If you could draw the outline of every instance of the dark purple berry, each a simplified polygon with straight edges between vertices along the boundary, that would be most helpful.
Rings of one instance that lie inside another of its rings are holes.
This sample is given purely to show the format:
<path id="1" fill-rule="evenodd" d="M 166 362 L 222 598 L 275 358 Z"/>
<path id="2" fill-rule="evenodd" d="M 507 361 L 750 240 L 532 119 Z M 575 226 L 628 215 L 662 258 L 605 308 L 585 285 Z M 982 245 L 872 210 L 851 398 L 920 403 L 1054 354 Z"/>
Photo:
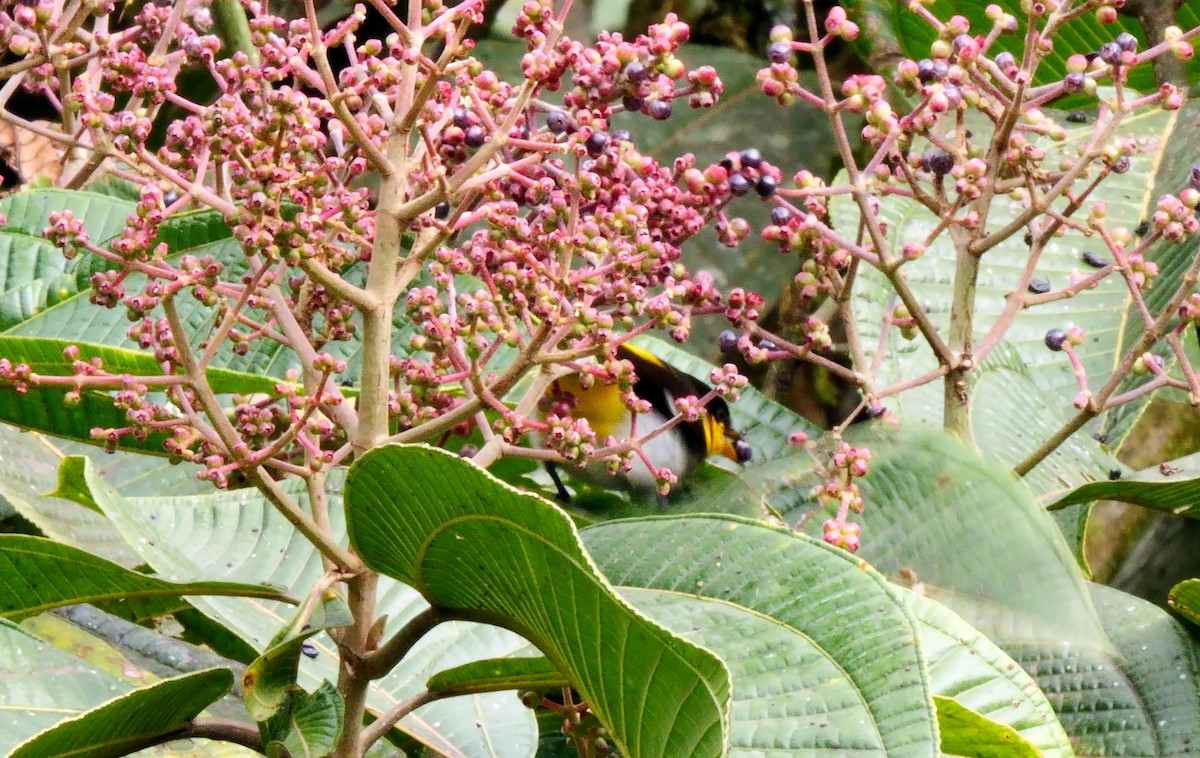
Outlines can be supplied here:
<path id="1" fill-rule="evenodd" d="M 732 330 L 723 330 L 718 337 L 718 348 L 722 353 L 727 354 L 735 352 L 737 349 L 739 337 L 738 333 Z"/>
<path id="2" fill-rule="evenodd" d="M 434 214 L 435 218 L 441 220 L 446 218 L 450 215 L 451 207 L 449 202 L 442 202 L 435 205 Z"/>
<path id="3" fill-rule="evenodd" d="M 1087 265 L 1098 269 L 1103 268 L 1109 264 L 1107 260 L 1089 251 L 1084 251 L 1081 256 L 1081 260 Z"/>
<path id="4" fill-rule="evenodd" d="M 1194 164 L 1190 173 L 1189 184 L 1191 188 L 1200 190 L 1200 164 Z"/>
<path id="5" fill-rule="evenodd" d="M 1127 156 L 1121 156 L 1118 160 L 1113 163 L 1111 167 L 1111 172 L 1118 174 L 1125 174 L 1131 167 L 1131 159 Z"/>
<path id="6" fill-rule="evenodd" d="M 887 410 L 886 406 L 876 403 L 872 403 L 863 411 L 866 418 L 871 419 L 883 416 Z"/>
<path id="7" fill-rule="evenodd" d="M 1072 110 L 1066 116 L 1066 121 L 1070 123 L 1078 123 L 1080 124 L 1087 123 L 1089 117 L 1086 111 L 1082 110 Z"/>
<path id="8" fill-rule="evenodd" d="M 750 191 L 751 185 L 749 180 L 743 175 L 739 173 L 735 173 L 729 176 L 728 182 L 732 194 L 739 196 L 745 195 Z"/>
<path id="9" fill-rule="evenodd" d="M 772 63 L 777 64 L 781 64 L 785 63 L 791 59 L 793 51 L 791 44 L 785 41 L 778 41 L 773 43 L 768 47 L 767 54 L 768 60 Z"/>
<path id="10" fill-rule="evenodd" d="M 753 450 L 750 444 L 743 440 L 739 439 L 734 442 L 734 450 L 738 462 L 743 464 L 749 462 L 753 456 Z"/>
<path id="11" fill-rule="evenodd" d="M 672 107 L 670 102 L 665 100 L 655 100 L 650 103 L 647 108 L 648 113 L 653 119 L 661 121 L 669 119 L 672 114 Z"/>
<path id="12" fill-rule="evenodd" d="M 1064 78 L 1063 82 L 1065 90 L 1070 93 L 1074 93 L 1083 91 L 1086 79 L 1082 73 L 1069 73 Z"/>
<path id="13" fill-rule="evenodd" d="M 770 218 L 772 224 L 779 226 L 785 225 L 792 219 L 792 215 L 791 211 L 783 207 L 777 206 L 772 209 Z"/>
<path id="14" fill-rule="evenodd" d="M 943 92 L 951 109 L 956 109 L 962 104 L 962 97 L 960 89 L 956 86 L 951 84 L 943 84 Z"/>
<path id="15" fill-rule="evenodd" d="M 1142 220 L 1134 230 L 1135 235 L 1141 237 L 1145 237 L 1148 233 L 1151 227 L 1149 220 Z"/>
<path id="16" fill-rule="evenodd" d="M 1122 32 L 1114 40 L 1119 47 L 1125 52 L 1136 52 L 1138 45 L 1137 39 L 1133 34 L 1126 32 Z"/>
<path id="17" fill-rule="evenodd" d="M 1027 287 L 1028 291 L 1034 294 L 1044 294 L 1050 291 L 1051 287 L 1049 280 L 1039 279 L 1031 279 L 1029 282 Z"/>
<path id="18" fill-rule="evenodd" d="M 922 59 L 917 62 L 918 68 L 917 75 L 920 82 L 924 84 L 928 84 L 936 79 L 933 60 L 927 59 Z"/>
<path id="19" fill-rule="evenodd" d="M 761 339 L 757 345 L 758 348 L 763 350 L 772 351 L 777 349 L 777 346 L 771 341 L 767 339 Z"/>
<path id="20" fill-rule="evenodd" d="M 612 140 L 619 142 L 632 140 L 632 136 L 630 131 L 623 129 L 611 132 L 611 136 Z"/>
<path id="21" fill-rule="evenodd" d="M 626 111 L 634 113 L 640 112 L 645 104 L 645 100 L 642 98 L 635 95 L 626 95 L 622 97 L 622 104 Z"/>
<path id="22" fill-rule="evenodd" d="M 564 110 L 556 109 L 549 112 L 546 117 L 546 124 L 548 129 L 555 134 L 574 132 L 577 128 L 573 118 Z"/>
<path id="23" fill-rule="evenodd" d="M 594 158 L 599 156 L 606 150 L 610 143 L 610 135 L 605 132 L 598 131 L 593 133 L 586 139 L 585 146 L 588 154 Z"/>
<path id="24" fill-rule="evenodd" d="M 778 187 L 778 181 L 771 176 L 761 176 L 758 180 L 755 186 L 756 191 L 762 199 L 769 198 L 774 195 Z"/>
<path id="25" fill-rule="evenodd" d="M 1111 468 L 1108 472 L 1108 479 L 1111 481 L 1115 481 L 1121 479 L 1122 475 L 1122 472 L 1120 468 Z"/>
<path id="26" fill-rule="evenodd" d="M 452 110 L 452 118 L 454 125 L 462 129 L 466 129 L 473 124 L 469 113 L 466 109 L 459 107 Z"/>
<path id="27" fill-rule="evenodd" d="M 472 458 L 479 452 L 479 448 L 475 444 L 466 443 L 458 450 L 458 455 L 463 458 Z"/>
<path id="28" fill-rule="evenodd" d="M 721 160 L 718 164 L 728 172 L 732 172 L 734 168 L 732 160 L 727 157 Z"/>
<path id="29" fill-rule="evenodd" d="M 922 156 L 922 164 L 924 168 L 938 176 L 942 176 L 949 173 L 954 168 L 954 157 L 948 152 L 939 148 L 931 148 Z"/>
<path id="30" fill-rule="evenodd" d="M 319 649 L 316 645 L 309 641 L 304 641 L 301 645 L 300 650 L 303 655 L 311 659 L 316 659 L 319 655 Z"/>
<path id="31" fill-rule="evenodd" d="M 933 72 L 935 80 L 940 80 L 945 78 L 949 72 L 949 63 L 944 59 L 939 58 L 933 61 Z"/>
<path id="32" fill-rule="evenodd" d="M 1121 64 L 1123 59 L 1123 51 L 1121 46 L 1115 42 L 1109 42 L 1101 45 L 1098 55 L 1106 63 L 1112 66 L 1116 66 Z"/>
<path id="33" fill-rule="evenodd" d="M 756 168 L 762 163 L 762 156 L 760 151 L 755 148 L 746 148 L 739 153 L 740 164 L 744 168 Z"/>
<path id="34" fill-rule="evenodd" d="M 177 202 L 180 197 L 179 193 L 173 190 L 169 190 L 163 194 L 163 201 L 164 205 L 169 207 Z"/>
<path id="35" fill-rule="evenodd" d="M 466 128 L 464 135 L 464 141 L 469 147 L 476 148 L 480 147 L 487 142 L 487 133 L 483 126 L 477 125 L 473 125 Z"/>
<path id="36" fill-rule="evenodd" d="M 1052 351 L 1061 351 L 1067 340 L 1067 333 L 1061 329 L 1051 329 L 1046 334 L 1044 338 L 1045 345 Z"/>
<path id="37" fill-rule="evenodd" d="M 952 50 L 956 55 L 962 51 L 966 47 L 974 43 L 974 38 L 967 34 L 959 34 L 952 41 Z"/>
<path id="38" fill-rule="evenodd" d="M 641 61 L 632 61 L 625 67 L 624 72 L 625 77 L 631 82 L 636 84 L 645 80 L 648 75 L 648 69 Z"/>
<path id="39" fill-rule="evenodd" d="M 995 56 L 994 63 L 1003 71 L 1016 65 L 1015 58 L 1011 52 L 1003 51 Z"/>

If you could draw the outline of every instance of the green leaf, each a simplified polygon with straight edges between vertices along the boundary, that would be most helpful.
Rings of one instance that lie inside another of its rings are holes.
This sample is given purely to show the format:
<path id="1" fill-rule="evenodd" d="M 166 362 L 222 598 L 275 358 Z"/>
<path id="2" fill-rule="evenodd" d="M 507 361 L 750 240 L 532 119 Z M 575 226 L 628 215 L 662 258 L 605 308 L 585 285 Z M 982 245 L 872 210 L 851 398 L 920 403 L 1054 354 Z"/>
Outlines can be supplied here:
<path id="1" fill-rule="evenodd" d="M 1132 478 L 1110 481 L 1097 481 L 1080 486 L 1055 501 L 1049 509 L 1061 509 L 1071 505 L 1099 500 L 1116 500 L 1167 513 L 1193 518 L 1200 518 L 1200 453 L 1137 472 Z"/>
<path id="2" fill-rule="evenodd" d="M 134 572 L 75 548 L 42 538 L 12 534 L 0 536 L 0 616 L 19 619 L 53 608 L 76 603 L 119 601 L 127 605 L 130 617 L 137 620 L 162 615 L 164 598 L 173 601 L 184 595 L 224 595 L 257 597 L 291 601 L 289 594 L 276 589 L 249 584 L 226 582 L 204 582 L 174 583 Z M 166 607 L 173 610 L 178 604 L 172 601 Z"/>
<path id="3" fill-rule="evenodd" d="M 90 496 L 141 559 L 162 576 L 233 578 L 288 588 L 296 595 L 305 596 L 325 572 L 318 553 L 272 505 L 255 490 L 212 491 L 199 495 L 124 497 L 99 476 L 96 467 L 88 464 L 80 475 Z M 510 693 L 492 693 L 433 702 L 401 721 L 397 728 L 440 753 L 455 756 L 487 756 L 491 758 L 525 758 L 537 743 L 535 716 Z M 465 622 L 447 622 L 432 630 L 391 673 L 370 685 L 367 707 L 377 714 L 418 693 L 433 673 L 480 658 L 527 654 L 528 643 L 507 630 Z M 276 601 L 244 598 L 193 597 L 193 606 L 260 651 L 266 649 L 295 610 Z M 377 612 L 389 618 L 383 637 L 391 635 L 428 606 L 416 591 L 385 576 L 379 580 Z M 306 689 L 316 690 L 322 681 L 337 679 L 338 650 L 325 633 L 309 638 L 318 655 L 301 661 L 299 681 Z M 326 495 L 334 538 L 344 540 L 341 473 L 334 470 L 326 481 Z M 302 481 L 281 481 L 284 491 L 305 509 L 311 508 Z"/>
<path id="4" fill-rule="evenodd" d="M 270 645 L 247 669 L 242 677 L 244 704 L 249 715 L 257 721 L 265 721 L 276 714 L 293 691 L 298 690 L 297 678 L 304 641 L 322 631 L 353 624 L 354 620 L 346 604 L 334 590 L 325 590 L 314 608 L 303 607 L 286 627 L 280 630 Z"/>
<path id="5" fill-rule="evenodd" d="M 684 755 L 722 755 L 726 741 L 729 675 L 719 659 L 646 620 L 617 597 L 591 564 L 569 517 L 549 502 L 511 488 L 460 457 L 426 446 L 389 445 L 369 451 L 352 465 L 346 483 L 346 515 L 349 540 L 369 567 L 416 587 L 432 605 L 453 616 L 499 624 L 517 631 L 539 647 L 569 678 L 624 752 L 631 755 L 661 755 L 667 746 Z"/>
<path id="6" fill-rule="evenodd" d="M 1039 758 L 1042 754 L 1010 727 L 993 722 L 951 698 L 935 696 L 941 740 L 942 753 L 971 758 Z"/>
<path id="7" fill-rule="evenodd" d="M 310 694 L 299 689 L 292 693 L 286 708 L 264 726 L 264 738 L 269 755 L 273 749 L 284 748 L 292 758 L 322 758 L 331 752 L 342 733 L 344 713 L 344 701 L 337 689 L 328 682 L 324 682 L 317 690 Z"/>
<path id="8" fill-rule="evenodd" d="M 5 726 L 0 731 L 0 754 L 8 755 L 9 751 L 19 743 L 51 727 L 60 720 L 76 715 L 109 699 L 115 694 L 130 691 L 132 685 L 69 653 L 59 649 L 10 621 L 0 618 L 0 674 L 5 684 L 0 689 L 0 718 Z"/>
<path id="9" fill-rule="evenodd" d="M 1168 594 L 1168 603 L 1169 607 L 1194 624 L 1200 625 L 1200 579 L 1189 579 L 1175 585 Z"/>
<path id="10" fill-rule="evenodd" d="M 1047 758 L 1070 758 L 1074 755 L 1069 738 L 1045 695 L 1031 676 L 996 645 L 948 609 L 933 600 L 901 588 L 893 587 L 918 622 L 921 648 L 928 660 L 933 694 L 949 698 L 987 719 L 1012 729 Z M 954 752 L 946 748 L 947 732 L 938 700 L 943 752 Z"/>
<path id="11" fill-rule="evenodd" d="M 57 758 L 103 758 L 127 755 L 129 751 L 159 740 L 183 727 L 206 707 L 226 693 L 233 683 L 233 674 L 225 669 L 210 669 L 168 679 L 117 697 L 78 716 L 61 721 L 49 729 L 20 744 L 9 754 L 9 758 L 44 758 L 51 755 Z"/>
<path id="12" fill-rule="evenodd" d="M 539 692 L 565 687 L 571 684 L 549 659 L 541 656 L 480 660 L 440 672 L 428 680 L 426 688 L 437 697 L 446 697 L 484 692 L 515 691 L 533 690 Z"/>
<path id="13" fill-rule="evenodd" d="M 608 522 L 590 527 L 582 532 L 588 549 L 610 581 L 630 589 L 625 596 L 658 621 L 720 654 L 733 673 L 732 746 L 737 753 L 837 751 L 863 750 L 872 754 L 894 756 L 936 755 L 937 724 L 930 697 L 927 664 L 919 647 L 915 646 L 916 624 L 880 574 L 845 552 L 792 531 L 732 517 L 696 516 L 651 518 Z"/>
<path id="14" fill-rule="evenodd" d="M 1076 562 L 1052 518 L 1036 503 L 1028 490 L 1005 469 L 985 460 L 947 433 L 917 430 L 865 442 L 872 454 L 867 476 L 860 480 L 866 510 L 852 518 L 863 526 L 861 556 L 879 570 L 929 588 L 930 594 L 1007 650 L 1007 641 L 1027 635 L 1068 640 L 1102 649 L 1106 641 Z M 826 515 L 814 511 L 806 529 L 818 535 Z"/>
<path id="15" fill-rule="evenodd" d="M 1101 585 L 1090 585 L 1091 596 L 1116 650 L 1073 645 L 1068 641 L 1053 643 L 1006 644 L 1006 649 L 1036 680 L 1051 700 L 1079 756 L 1133 755 L 1163 758 L 1192 754 L 1196 748 L 1196 725 L 1200 723 L 1200 651 L 1194 638 L 1166 612 L 1141 599 Z"/>

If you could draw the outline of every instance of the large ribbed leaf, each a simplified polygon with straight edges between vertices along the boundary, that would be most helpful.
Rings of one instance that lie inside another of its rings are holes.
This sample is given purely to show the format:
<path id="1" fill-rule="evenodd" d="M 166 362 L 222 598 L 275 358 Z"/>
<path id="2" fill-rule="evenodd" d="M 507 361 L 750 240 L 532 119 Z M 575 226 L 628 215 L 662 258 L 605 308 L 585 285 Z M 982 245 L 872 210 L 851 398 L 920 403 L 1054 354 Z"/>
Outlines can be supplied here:
<path id="1" fill-rule="evenodd" d="M 210 669 L 167 679 L 122 695 L 79 715 L 59 722 L 49 729 L 20 744 L 9 754 L 9 758 L 109 758 L 116 758 L 176 731 L 228 691 L 233 682 L 232 673 L 225 669 Z"/>
<path id="2" fill-rule="evenodd" d="M 540 648 L 568 677 L 610 733 L 623 754 L 645 756 L 676 753 L 693 756 L 722 755 L 727 743 L 728 672 L 718 658 L 647 620 L 619 598 L 590 562 L 570 518 L 550 502 L 514 489 L 458 456 L 431 447 L 391 445 L 369 451 L 351 467 L 346 486 L 347 525 L 351 543 L 371 568 L 416 587 L 430 603 L 451 616 L 501 624 L 520 633 Z"/>
<path id="3" fill-rule="evenodd" d="M 1001 649 L 941 604 L 913 592 L 893 588 L 917 620 L 921 647 L 929 663 L 932 691 L 939 696 L 950 698 L 987 719 L 1010 728 L 1047 758 L 1069 758 L 1074 755 L 1068 736 L 1058 720 L 1050 703 L 1035 681 Z M 939 704 L 939 724 L 944 709 Z"/>
<path id="4" fill-rule="evenodd" d="M 237 578 L 289 589 L 298 596 L 304 596 L 324 572 L 317 553 L 261 495 L 249 489 L 176 497 L 123 497 L 100 478 L 92 464 L 79 461 L 78 478 L 85 483 L 87 500 L 100 508 L 145 563 L 164 577 Z M 400 728 L 442 753 L 457 758 L 522 758 L 531 755 L 538 737 L 532 714 L 510 693 L 493 693 L 431 703 L 401 722 Z M 508 631 L 462 622 L 442 624 L 425 637 L 393 672 L 372 684 L 368 706 L 379 713 L 420 691 L 432 673 L 478 658 L 501 657 L 527 650 L 528 643 Z M 272 601 L 237 598 L 192 598 L 195 606 L 262 652 L 294 613 L 292 608 Z M 384 577 L 379 584 L 378 612 L 387 615 L 386 637 L 428 606 L 414 590 Z M 308 640 L 318 652 L 317 659 L 301 661 L 299 684 L 312 691 L 325 680 L 336 680 L 337 648 L 323 633 Z M 328 497 L 332 524 L 336 537 L 344 534 L 339 476 L 332 476 Z M 282 486 L 307 509 L 307 499 L 299 482 L 285 482 Z"/>
<path id="5" fill-rule="evenodd" d="M 620 586 L 647 590 L 627 593 L 630 600 L 660 622 L 720 654 L 733 674 L 732 745 L 736 754 L 754 755 L 768 749 L 796 753 L 815 751 L 861 751 L 863 755 L 912 756 L 937 754 L 937 731 L 925 657 L 913 641 L 918 631 L 914 620 L 881 575 L 848 554 L 798 533 L 732 517 L 699 516 L 654 518 L 609 522 L 584 530 L 585 543 L 608 578 Z"/>
<path id="6" fill-rule="evenodd" d="M 0 617 L 20 619 L 51 608 L 78 603 L 121 602 L 128 606 L 130 616 L 140 619 L 160 615 L 163 600 L 175 601 L 167 606 L 172 610 L 183 595 L 211 595 L 242 596 L 287 600 L 287 593 L 268 587 L 234 582 L 199 582 L 173 583 L 132 571 L 72 547 L 41 538 L 12 534 L 0 536 Z"/>
<path id="7" fill-rule="evenodd" d="M 1163 758 L 1195 754 L 1197 727 L 1200 722 L 1200 651 L 1194 638 L 1164 611 L 1143 600 L 1101 585 L 1089 586 L 1103 625 L 1116 647 L 1105 651 L 1068 644 L 1005 645 L 1009 653 L 1034 677 L 1050 699 L 1073 742 L 1078 756 L 1143 756 Z"/>
<path id="8" fill-rule="evenodd" d="M 861 481 L 866 510 L 854 519 L 863 525 L 860 555 L 881 571 L 938 589 L 937 598 L 1005 649 L 1007 641 L 1034 635 L 1103 647 L 1104 637 L 1075 560 L 1052 518 L 1039 507 L 1029 492 L 1006 468 L 990 464 L 950 435 L 930 431 L 905 433 L 868 443 L 873 454 L 869 474 Z M 819 534 L 824 514 L 813 514 L 808 528 Z"/>
<path id="9" fill-rule="evenodd" d="M 1049 508 L 1057 509 L 1098 500 L 1112 500 L 1124 502 L 1167 513 L 1194 518 L 1200 517 L 1200 453 L 1172 461 L 1138 472 L 1132 476 L 1113 481 L 1097 481 L 1077 487 L 1056 500 Z"/>

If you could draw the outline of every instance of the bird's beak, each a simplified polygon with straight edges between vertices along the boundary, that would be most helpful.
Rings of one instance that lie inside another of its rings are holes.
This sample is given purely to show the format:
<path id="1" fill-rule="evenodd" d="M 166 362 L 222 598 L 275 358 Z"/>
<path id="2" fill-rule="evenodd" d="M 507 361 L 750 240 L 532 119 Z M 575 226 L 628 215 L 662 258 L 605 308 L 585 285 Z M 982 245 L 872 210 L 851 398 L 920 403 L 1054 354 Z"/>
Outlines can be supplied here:
<path id="1" fill-rule="evenodd" d="M 718 453 L 740 464 L 744 464 L 750 461 L 753 455 L 752 447 L 745 441 L 739 433 L 727 427 L 723 427 L 721 439 L 722 443 Z"/>

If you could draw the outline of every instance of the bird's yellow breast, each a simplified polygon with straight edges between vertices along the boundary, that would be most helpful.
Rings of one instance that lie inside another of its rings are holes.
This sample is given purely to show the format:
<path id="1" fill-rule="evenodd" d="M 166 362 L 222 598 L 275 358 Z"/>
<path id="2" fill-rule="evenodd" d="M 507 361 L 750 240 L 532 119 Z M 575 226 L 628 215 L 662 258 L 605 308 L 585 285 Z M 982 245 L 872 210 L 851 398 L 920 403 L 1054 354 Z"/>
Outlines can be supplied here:
<path id="1" fill-rule="evenodd" d="M 571 414 L 574 418 L 586 418 L 601 444 L 608 436 L 618 436 L 622 428 L 628 428 L 627 419 L 629 412 L 616 385 L 610 385 L 597 381 L 586 389 L 580 384 L 579 375 L 571 375 L 556 381 L 556 389 L 563 393 L 572 395 L 576 401 Z"/>

